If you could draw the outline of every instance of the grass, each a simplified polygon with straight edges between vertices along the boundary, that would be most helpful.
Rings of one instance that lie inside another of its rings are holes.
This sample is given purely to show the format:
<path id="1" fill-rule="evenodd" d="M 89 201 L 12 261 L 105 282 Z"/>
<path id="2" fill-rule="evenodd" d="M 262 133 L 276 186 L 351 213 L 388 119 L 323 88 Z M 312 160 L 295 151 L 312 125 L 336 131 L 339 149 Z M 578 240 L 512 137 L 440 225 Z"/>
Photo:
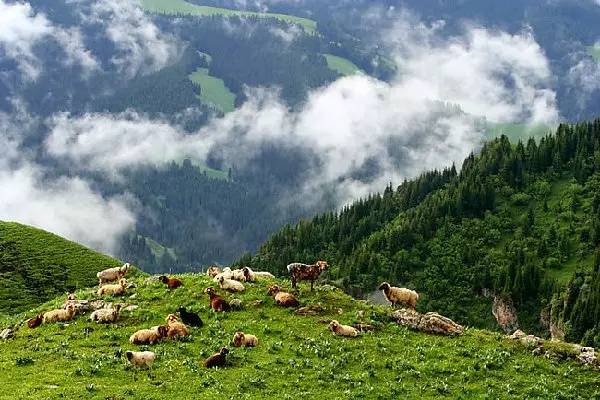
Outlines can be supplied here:
<path id="1" fill-rule="evenodd" d="M 225 113 L 233 111 L 235 108 L 235 96 L 225 85 L 222 79 L 210 76 L 207 68 L 199 68 L 190 75 L 190 80 L 201 88 L 201 93 L 198 97 L 201 101 L 214 107 Z"/>
<path id="2" fill-rule="evenodd" d="M 91 286 L 97 282 L 96 273 L 100 270 L 111 267 L 123 265 L 122 263 L 110 257 L 95 252 L 75 243 L 45 231 L 32 227 L 13 222 L 6 222 L 0 221 L 0 312 L 24 310 L 40 304 L 64 292 L 78 288 Z"/>
<path id="3" fill-rule="evenodd" d="M 589 51 L 592 56 L 596 61 L 600 62 L 600 44 L 597 44 L 593 46 L 590 46 Z"/>
<path id="4" fill-rule="evenodd" d="M 164 246 L 152 239 L 147 237 L 144 237 L 146 245 L 149 247 L 151 252 L 152 252 L 153 256 L 159 259 L 167 252 L 175 261 L 177 258 L 176 254 L 173 248 L 168 248 Z"/>
<path id="5" fill-rule="evenodd" d="M 516 143 L 520 139 L 525 141 L 531 137 L 536 138 L 540 138 L 551 132 L 555 128 L 544 124 L 509 123 L 496 123 L 488 122 L 486 126 L 486 135 L 487 139 L 492 139 L 505 134 L 511 141 Z"/>
<path id="6" fill-rule="evenodd" d="M 321 304 L 324 310 L 317 316 L 298 316 L 291 310 L 278 307 L 266 295 L 266 283 L 248 284 L 246 292 L 239 296 L 244 305 L 242 310 L 224 314 L 216 314 L 207 308 L 208 299 L 201 291 L 213 283 L 204 275 L 186 274 L 179 276 L 184 282 L 184 288 L 169 292 L 160 282 L 147 282 L 143 276 L 133 279 L 137 287 L 129 290 L 127 302 L 139 305 L 139 309 L 123 313 L 119 323 L 103 326 L 91 323 L 86 316 L 79 316 L 72 323 L 44 325 L 34 330 L 22 328 L 15 339 L 0 342 L 0 387 L 12 389 L 0 391 L 0 399 L 26 398 L 153 399 L 175 398 L 246 399 L 278 398 L 285 399 L 355 399 L 488 398 L 501 399 L 524 398 L 593 398 L 600 395 L 598 372 L 570 361 L 556 361 L 532 355 L 529 350 L 505 339 L 499 334 L 470 329 L 461 337 L 451 338 L 412 332 L 391 322 L 387 315 L 389 309 L 354 300 L 337 289 L 319 286 L 312 294 L 303 283 L 299 297 L 304 305 Z M 165 316 L 182 304 L 200 313 L 205 325 L 201 328 L 193 328 L 189 338 L 177 342 L 167 341 L 154 346 L 132 346 L 127 339 L 135 330 L 163 323 Z M 337 319 L 343 323 L 366 322 L 376 326 L 377 330 L 355 339 L 333 337 L 322 320 Z M 158 355 L 151 371 L 134 369 L 126 363 L 122 354 L 129 349 L 150 349 Z M 226 369 L 206 370 L 201 364 L 201 360 L 227 345 L 231 351 Z M 244 349 L 232 348 L 229 343 L 236 330 L 256 334 L 260 341 L 259 347 Z M 0 321 L 2 325 L 20 320 L 36 312 L 60 306 L 63 299 L 59 298 L 26 315 L 20 314 Z M 94 289 L 78 291 L 79 298 L 94 298 Z M 288 288 L 289 281 L 279 281 Z"/>
<path id="7" fill-rule="evenodd" d="M 350 61 L 344 58 L 330 54 L 322 54 L 326 57 L 328 68 L 344 76 L 351 75 L 364 72 L 360 68 Z"/>
<path id="8" fill-rule="evenodd" d="M 183 0 L 141 0 L 142 7 L 149 12 L 158 14 L 175 15 L 213 16 L 234 17 L 248 17 L 273 18 L 287 23 L 299 25 L 304 29 L 306 33 L 315 34 L 317 26 L 315 21 L 305 18 L 284 14 L 252 12 L 205 6 L 201 6 L 189 3 Z"/>

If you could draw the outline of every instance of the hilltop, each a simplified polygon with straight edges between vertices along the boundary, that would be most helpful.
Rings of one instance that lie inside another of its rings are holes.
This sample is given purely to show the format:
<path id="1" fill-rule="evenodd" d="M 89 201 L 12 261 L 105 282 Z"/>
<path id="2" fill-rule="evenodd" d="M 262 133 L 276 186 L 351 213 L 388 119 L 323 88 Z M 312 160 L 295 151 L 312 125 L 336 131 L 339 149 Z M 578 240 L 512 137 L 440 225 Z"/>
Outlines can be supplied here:
<path id="1" fill-rule="evenodd" d="M 120 261 L 102 254 L 43 230 L 13 222 L 6 222 L 0 221 L 0 313 L 15 312 L 23 311 L 40 304 L 68 291 L 91 286 L 97 283 L 96 273 L 103 269 L 123 265 Z"/>
<path id="2" fill-rule="evenodd" d="M 534 356 L 528 349 L 509 341 L 499 334 L 470 328 L 460 337 L 443 337 L 413 332 L 397 325 L 388 317 L 389 308 L 355 300 L 338 289 L 328 286 L 318 286 L 312 294 L 304 283 L 299 294 L 302 306 L 320 304 L 322 311 L 313 316 L 299 316 L 292 310 L 275 306 L 272 299 L 266 296 L 266 283 L 248 284 L 246 292 L 238 296 L 242 301 L 242 310 L 218 315 L 207 308 L 208 298 L 202 292 L 205 287 L 215 286 L 206 275 L 186 274 L 177 276 L 185 282 L 182 288 L 170 292 L 161 282 L 141 276 L 131 280 L 135 285 L 121 301 L 140 307 L 124 313 L 116 324 L 101 326 L 89 321 L 88 315 L 79 315 L 72 323 L 44 325 L 34 330 L 24 327 L 19 330 L 15 339 L 0 342 L 0 387 L 11 388 L 10 394 L 2 390 L 0 398 L 78 398 L 117 399 L 136 398 L 153 399 L 176 398 L 252 399 L 265 398 L 347 399 L 368 398 L 512 398 L 589 398 L 600 394 L 598 371 L 571 362 Z M 183 305 L 201 314 L 205 327 L 192 329 L 190 337 L 177 342 L 166 341 L 154 346 L 132 346 L 127 339 L 138 329 L 163 323 L 165 316 Z M 323 320 L 335 319 L 347 324 L 358 322 L 372 324 L 377 330 L 353 339 L 334 337 Z M 156 352 L 158 358 L 151 371 L 139 370 L 127 365 L 123 353 L 132 349 L 148 349 Z M 200 362 L 223 346 L 230 347 L 229 364 L 225 369 L 206 370 Z M 229 345 L 234 332 L 240 330 L 258 335 L 260 342 L 257 348 L 234 348 Z M 62 306 L 62 296 L 30 312 L 2 320 L 2 326 L 19 321 L 35 313 Z M 77 290 L 78 299 L 95 298 L 95 289 Z M 280 279 L 279 284 L 289 288 L 289 281 Z"/>

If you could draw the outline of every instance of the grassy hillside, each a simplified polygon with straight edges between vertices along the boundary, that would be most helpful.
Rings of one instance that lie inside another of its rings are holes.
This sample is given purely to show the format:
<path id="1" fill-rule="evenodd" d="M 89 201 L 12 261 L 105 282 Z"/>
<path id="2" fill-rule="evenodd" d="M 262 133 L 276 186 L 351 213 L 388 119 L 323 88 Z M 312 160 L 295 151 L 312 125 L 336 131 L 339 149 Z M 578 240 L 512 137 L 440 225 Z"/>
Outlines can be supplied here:
<path id="1" fill-rule="evenodd" d="M 362 72 L 360 68 L 350 61 L 344 58 L 340 57 L 330 54 L 324 54 L 325 58 L 326 58 L 328 67 L 332 70 L 340 74 L 345 76 L 354 74 L 360 72 Z"/>
<path id="2" fill-rule="evenodd" d="M 266 283 L 248 284 L 246 292 L 239 296 L 243 303 L 243 310 L 218 315 L 207 309 L 208 298 L 202 292 L 205 287 L 214 285 L 205 275 L 180 275 L 185 287 L 170 292 L 160 283 L 138 278 L 125 301 L 140 306 L 136 310 L 125 312 L 117 324 L 102 326 L 90 322 L 87 315 L 78 316 L 73 323 L 44 325 L 34 330 L 22 327 L 14 340 L 0 342 L 0 387 L 12 389 L 0 391 L 0 399 L 25 398 L 158 399 L 172 398 L 249 399 L 278 398 L 287 399 L 495 398 L 592 398 L 600 395 L 598 372 L 570 361 L 561 362 L 532 355 L 530 350 L 510 342 L 498 334 L 468 328 L 462 337 L 450 338 L 412 332 L 391 322 L 386 314 L 390 309 L 356 301 L 335 288 L 319 287 L 311 294 L 303 284 L 299 296 L 303 305 L 320 304 L 324 309 L 316 316 L 299 316 L 289 309 L 278 308 L 266 294 Z M 200 313 L 205 325 L 201 328 L 192 328 L 190 338 L 176 342 L 168 341 L 152 346 L 132 346 L 127 339 L 136 330 L 163 323 L 165 316 L 182 305 Z M 336 319 L 344 323 L 360 322 L 373 324 L 378 330 L 353 339 L 332 336 L 323 320 Z M 128 365 L 123 357 L 124 351 L 147 349 L 156 352 L 158 358 L 151 371 L 138 370 Z M 228 365 L 225 369 L 205 370 L 200 361 L 227 345 L 231 351 Z M 258 335 L 259 347 L 242 349 L 230 346 L 232 335 L 238 330 Z M 62 297 L 40 307 L 39 312 L 61 305 Z M 76 294 L 81 298 L 94 298 L 94 290 L 82 290 Z M 13 315 L 12 322 L 21 319 L 26 315 Z M 1 319 L 2 327 L 11 321 Z M 282 285 L 289 287 L 289 281 L 281 281 Z"/>
<path id="3" fill-rule="evenodd" d="M 600 45 L 596 45 L 594 46 L 590 46 L 590 53 L 599 63 L 600 61 Z"/>
<path id="4" fill-rule="evenodd" d="M 486 126 L 486 137 L 491 140 L 500 136 L 505 135 L 512 141 L 515 143 L 521 140 L 525 141 L 532 137 L 538 139 L 543 137 L 555 129 L 545 124 L 534 124 L 534 125 L 522 123 L 493 123 L 489 122 Z"/>
<path id="5" fill-rule="evenodd" d="M 235 96 L 225 85 L 222 79 L 210 76 L 207 68 L 199 68 L 190 75 L 190 80 L 196 85 L 200 87 L 201 93 L 198 97 L 204 103 L 212 106 L 225 113 L 233 111 L 235 107 Z"/>
<path id="6" fill-rule="evenodd" d="M 312 20 L 305 18 L 283 14 L 269 13 L 263 13 L 234 10 L 230 9 L 206 6 L 201 6 L 189 3 L 183 0 L 141 0 L 142 6 L 146 11 L 159 14 L 176 15 L 214 16 L 232 17 L 230 16 L 244 17 L 273 18 L 292 24 L 300 25 L 307 33 L 314 34 L 316 31 L 316 22 Z"/>
<path id="7" fill-rule="evenodd" d="M 0 221 L 0 313 L 19 311 L 28 309 L 52 298 L 61 293 L 83 287 L 87 287 L 97 282 L 96 272 L 109 267 L 120 266 L 121 262 L 112 258 L 95 252 L 80 245 L 39 229 L 12 222 L 6 222 Z"/>

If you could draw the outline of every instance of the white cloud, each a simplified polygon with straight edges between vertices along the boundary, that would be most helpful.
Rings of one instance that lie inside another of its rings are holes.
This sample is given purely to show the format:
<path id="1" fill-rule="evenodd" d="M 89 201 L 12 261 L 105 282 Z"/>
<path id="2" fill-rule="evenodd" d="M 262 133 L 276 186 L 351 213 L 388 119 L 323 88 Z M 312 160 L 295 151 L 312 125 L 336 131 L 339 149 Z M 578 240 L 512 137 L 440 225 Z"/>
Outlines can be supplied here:
<path id="1" fill-rule="evenodd" d="M 54 40 L 62 47 L 66 54 L 65 63 L 70 64 L 79 64 L 87 71 L 98 68 L 97 62 L 88 50 L 86 50 L 82 42 L 80 33 L 76 28 L 66 29 L 55 26 L 43 13 L 35 13 L 30 4 L 17 2 L 11 3 L 0 0 L 0 48 L 8 58 L 13 59 L 28 79 L 36 79 L 39 75 L 42 67 L 34 52 L 34 46 L 44 40 Z"/>

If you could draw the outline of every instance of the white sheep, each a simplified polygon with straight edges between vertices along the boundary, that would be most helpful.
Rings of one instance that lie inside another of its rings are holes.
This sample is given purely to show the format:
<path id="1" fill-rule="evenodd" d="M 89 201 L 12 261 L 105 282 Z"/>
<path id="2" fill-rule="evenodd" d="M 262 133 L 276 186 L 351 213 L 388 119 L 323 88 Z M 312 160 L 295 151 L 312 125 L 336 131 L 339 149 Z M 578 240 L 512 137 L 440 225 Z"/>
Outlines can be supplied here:
<path id="1" fill-rule="evenodd" d="M 120 279 L 124 277 L 130 267 L 130 263 L 125 263 L 123 266 L 106 269 L 97 273 L 97 277 L 99 280 L 99 287 L 106 283 L 115 281 Z"/>
<path id="2" fill-rule="evenodd" d="M 127 283 L 127 279 L 121 278 L 118 284 L 108 284 L 100 287 L 97 292 L 97 296 L 111 295 L 115 296 L 124 294 Z"/>
<path id="3" fill-rule="evenodd" d="M 417 301 L 418 301 L 419 295 L 416 291 L 404 288 L 392 287 L 387 282 L 383 282 L 379 287 L 379 290 L 382 290 L 387 300 L 391 303 L 392 307 L 399 305 L 410 308 L 411 309 L 415 309 Z"/>
<path id="4" fill-rule="evenodd" d="M 72 320 L 76 313 L 76 309 L 73 305 L 69 304 L 65 309 L 57 309 L 47 312 L 43 314 L 43 322 L 45 323 L 60 322 L 64 322 Z"/>
<path id="5" fill-rule="evenodd" d="M 122 304 L 118 304 L 112 308 L 102 308 L 95 311 L 90 315 L 90 319 L 98 323 L 113 323 L 117 321 L 119 316 L 120 311 L 122 307 Z"/>
<path id="6" fill-rule="evenodd" d="M 150 368 L 156 357 L 156 353 L 149 351 L 144 351 L 140 352 L 132 351 L 128 351 L 125 353 L 128 360 L 132 365 L 137 366 L 142 366 Z"/>
<path id="7" fill-rule="evenodd" d="M 246 281 L 250 282 L 254 282 L 259 279 L 272 279 L 276 278 L 272 274 L 268 272 L 258 271 L 254 271 L 249 267 L 244 267 L 242 270 L 244 274 L 245 278 Z"/>
<path id="8" fill-rule="evenodd" d="M 216 283 L 218 283 L 219 279 L 222 277 L 226 279 L 232 279 L 233 277 L 233 272 L 229 267 L 225 267 L 221 272 L 214 276 L 213 281 Z"/>
<path id="9" fill-rule="evenodd" d="M 258 339 L 255 335 L 247 334 L 243 333 L 245 332 L 237 332 L 234 334 L 233 341 L 233 345 L 236 347 L 254 347 L 258 345 Z"/>
<path id="10" fill-rule="evenodd" d="M 225 279 L 224 277 L 220 277 L 218 281 L 220 288 L 231 292 L 241 292 L 245 290 L 245 288 L 243 284 L 235 280 L 229 279 Z"/>
<path id="11" fill-rule="evenodd" d="M 358 335 L 358 330 L 351 326 L 345 325 L 340 324 L 337 320 L 332 320 L 329 325 L 330 328 L 332 332 L 336 335 L 340 336 L 353 337 L 357 337 Z"/>
<path id="12" fill-rule="evenodd" d="M 129 341 L 133 344 L 153 344 L 157 343 L 162 339 L 167 336 L 168 330 L 168 326 L 155 326 L 149 329 L 142 329 L 137 331 L 131 335 Z"/>

